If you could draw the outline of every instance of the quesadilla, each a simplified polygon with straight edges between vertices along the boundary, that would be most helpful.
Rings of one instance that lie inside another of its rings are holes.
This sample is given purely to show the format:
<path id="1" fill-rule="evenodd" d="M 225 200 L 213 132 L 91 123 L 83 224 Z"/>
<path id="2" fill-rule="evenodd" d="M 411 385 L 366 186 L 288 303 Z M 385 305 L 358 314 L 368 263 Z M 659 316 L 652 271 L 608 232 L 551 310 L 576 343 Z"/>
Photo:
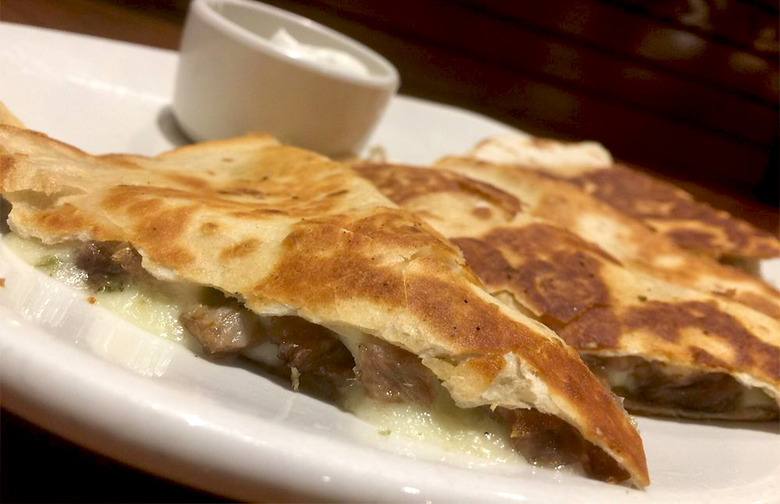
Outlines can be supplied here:
<path id="1" fill-rule="evenodd" d="M 532 216 L 532 206 L 495 186 L 449 171 L 407 166 L 370 164 L 355 166 L 356 170 L 396 203 L 415 213 L 461 248 L 468 264 L 497 298 L 548 325 L 581 353 L 584 361 L 622 397 L 631 412 L 689 418 L 744 420 L 777 419 L 780 400 L 780 322 L 725 298 L 674 285 L 629 268 L 613 255 L 565 228 Z"/>
<path id="2" fill-rule="evenodd" d="M 383 401 L 412 401 L 429 406 L 441 395 L 460 409 L 479 410 L 504 425 L 512 445 L 534 464 L 581 466 L 588 475 L 607 481 L 628 481 L 639 488 L 649 483 L 641 439 L 618 399 L 603 387 L 573 349 L 542 324 L 494 300 L 466 266 L 458 249 L 418 218 L 394 205 L 350 168 L 309 152 L 281 145 L 266 135 L 253 135 L 183 147 L 152 158 L 128 155 L 92 156 L 36 132 L 0 126 L 0 195 L 12 204 L 7 220 L 14 235 L 49 246 L 70 248 L 66 260 L 83 274 L 92 291 L 125 289 L 132 284 L 163 292 L 181 309 L 179 320 L 211 355 L 254 349 L 267 356 L 267 365 L 288 373 L 294 388 L 314 387 L 321 396 L 338 396 L 345 386 L 361 386 L 365 393 Z"/>
<path id="3" fill-rule="evenodd" d="M 587 241 L 594 242 L 611 255 L 633 269 L 674 284 L 733 300 L 776 319 L 780 319 L 780 293 L 761 279 L 737 269 L 722 265 L 710 258 L 689 253 L 677 246 L 663 235 L 654 232 L 643 224 L 566 182 L 548 176 L 535 170 L 512 165 L 500 165 L 459 157 L 447 157 L 435 163 L 433 168 L 457 172 L 503 189 L 525 203 L 529 214 L 571 231 Z"/>
<path id="4" fill-rule="evenodd" d="M 697 201 L 688 193 L 677 187 L 624 165 L 615 163 L 607 150 L 595 142 L 567 143 L 519 134 L 505 134 L 486 139 L 470 150 L 465 156 L 484 161 L 505 164 L 514 164 L 537 170 L 557 179 L 566 181 L 631 217 L 642 222 L 680 247 L 756 273 L 759 260 L 780 257 L 780 242 L 776 237 L 724 212 Z"/>
<path id="5" fill-rule="evenodd" d="M 0 125 L 7 125 L 16 127 L 20 128 L 24 128 L 23 124 L 5 105 L 1 100 L 0 103 Z"/>

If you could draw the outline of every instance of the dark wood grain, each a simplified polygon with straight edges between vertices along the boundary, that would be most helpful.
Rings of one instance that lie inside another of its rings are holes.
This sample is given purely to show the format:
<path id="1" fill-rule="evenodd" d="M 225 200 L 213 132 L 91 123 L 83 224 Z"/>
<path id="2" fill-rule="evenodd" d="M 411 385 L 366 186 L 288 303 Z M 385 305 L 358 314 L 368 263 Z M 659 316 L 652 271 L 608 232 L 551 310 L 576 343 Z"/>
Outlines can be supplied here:
<path id="1" fill-rule="evenodd" d="M 525 22 L 537 29 L 543 29 L 591 46 L 631 61 L 642 62 L 651 67 L 675 73 L 700 82 L 711 83 L 727 91 L 743 93 L 776 105 L 778 97 L 778 82 L 773 76 L 778 72 L 777 58 L 766 57 L 722 42 L 688 26 L 664 22 L 608 2 L 568 0 L 549 0 L 542 2 L 506 2 L 499 0 L 458 0 L 489 12 L 499 13 L 509 18 Z"/>
<path id="2" fill-rule="evenodd" d="M 764 2 L 747 2 L 736 0 L 656 0 L 652 1 L 640 0 L 616 0 L 614 3 L 662 21 L 670 22 L 727 44 L 736 46 L 763 56 L 776 57 L 780 51 L 778 43 L 778 3 L 771 0 Z"/>
<path id="3" fill-rule="evenodd" d="M 268 0 L 273 4 L 298 12 L 351 35 L 387 55 L 401 70 L 404 93 L 474 110 L 535 133 L 565 139 L 598 139 L 624 161 L 655 173 L 745 197 L 761 193 L 770 204 L 777 189 L 764 187 L 780 163 L 771 147 L 778 137 L 778 81 L 776 35 L 767 31 L 767 19 L 777 13 L 763 3 L 715 0 L 657 0 L 646 2 L 627 0 L 547 0 L 543 2 L 506 2 L 499 0 L 297 0 Z M 173 49 L 177 48 L 188 0 L 3 0 L 0 19 L 51 27 Z M 708 7 L 708 23 L 697 21 L 688 15 L 692 4 Z M 724 12 L 736 20 L 728 24 Z M 773 221 L 765 227 L 777 229 Z"/>
<path id="4" fill-rule="evenodd" d="M 519 21 L 546 19 L 543 12 L 533 16 L 528 15 L 531 6 L 552 5 L 556 2 L 535 2 L 524 4 L 513 2 L 500 3 L 504 8 L 499 11 L 476 10 L 449 2 L 434 5 L 414 0 L 400 0 L 390 3 L 368 2 L 357 0 L 330 2 L 338 6 L 332 14 L 321 13 L 321 19 L 341 24 L 344 15 L 354 16 L 355 21 L 381 20 L 382 31 L 418 41 L 418 46 L 430 45 L 515 74 L 514 80 L 531 79 L 546 80 L 568 90 L 574 90 L 672 121 L 695 123 L 696 127 L 726 134 L 763 146 L 771 142 L 773 129 L 779 117 L 774 109 L 748 97 L 740 96 L 731 89 L 721 89 L 672 72 L 657 70 L 647 64 L 584 45 L 582 41 L 563 38 L 554 34 L 517 27 Z M 508 6 L 516 6 L 510 14 L 522 12 L 525 19 L 496 17 L 496 13 L 510 13 Z M 474 36 L 454 37 L 453 33 L 474 34 Z M 657 26 L 647 25 L 645 31 L 656 30 Z M 617 21 L 614 13 L 605 23 Z M 404 57 L 395 50 L 396 59 Z"/>
<path id="5" fill-rule="evenodd" d="M 178 49 L 182 29 L 188 3 L 181 1 L 170 1 L 152 0 L 148 2 L 135 1 L 85 0 L 2 0 L 0 7 L 0 21 L 19 23 L 101 37 L 169 49 Z"/>
<path id="6" fill-rule="evenodd" d="M 451 5 L 445 10 L 430 7 L 435 2 L 404 2 L 406 18 L 379 2 L 362 1 L 308 0 L 296 2 L 269 0 L 275 4 L 314 19 L 353 36 L 385 54 L 401 71 L 404 93 L 453 104 L 484 113 L 531 132 L 566 139 L 599 139 L 622 160 L 668 177 L 684 179 L 715 190 L 748 195 L 777 163 L 771 156 L 771 143 L 777 135 L 777 109 L 681 79 L 676 87 L 669 87 L 672 78 L 635 65 L 611 64 L 590 49 L 539 41 L 538 35 L 519 29 L 515 33 L 489 17 Z M 601 66 L 589 66 L 591 58 L 600 58 Z M 532 50 L 527 50 L 530 41 L 538 41 Z M 667 85 L 651 85 L 654 78 Z M 619 87 L 610 83 L 619 79 Z M 751 120 L 751 111 L 759 114 Z M 510 1 L 500 5 L 517 5 Z"/>

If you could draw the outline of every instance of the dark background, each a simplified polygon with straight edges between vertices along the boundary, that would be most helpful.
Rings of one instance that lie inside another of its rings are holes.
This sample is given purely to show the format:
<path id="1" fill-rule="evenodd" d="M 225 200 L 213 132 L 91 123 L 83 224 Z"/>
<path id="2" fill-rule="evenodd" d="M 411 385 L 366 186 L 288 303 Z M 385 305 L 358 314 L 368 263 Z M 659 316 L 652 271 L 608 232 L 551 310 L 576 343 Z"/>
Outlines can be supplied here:
<path id="1" fill-rule="evenodd" d="M 592 139 L 602 141 L 618 158 L 676 182 L 698 196 L 775 233 L 778 228 L 778 197 L 780 193 L 778 149 L 780 76 L 778 70 L 779 1 L 771 0 L 478 0 L 268 0 L 272 4 L 299 13 L 352 36 L 381 52 L 401 70 L 402 93 L 472 109 L 533 133 L 567 140 Z M 2 0 L 0 20 L 27 23 L 171 49 L 177 49 L 189 0 Z M 758 200 L 770 206 L 742 207 Z"/>
<path id="2" fill-rule="evenodd" d="M 471 109 L 536 134 L 569 140 L 592 139 L 601 141 L 621 160 L 679 184 L 700 198 L 774 233 L 778 231 L 779 114 L 778 31 L 780 4 L 772 0 L 502 0 L 315 0 L 291 1 L 269 0 L 272 4 L 301 14 L 352 36 L 382 53 L 398 67 L 402 78 L 401 93 Z M 0 501 L 214 501 L 214 496 L 197 493 L 118 465 L 53 437 L 4 410 L 1 418 Z M 65 30 L 177 50 L 188 0 L 1 0 L 0 20 Z M 24 454 L 39 454 L 37 461 L 25 462 Z M 32 484 L 55 476 L 54 484 Z"/>

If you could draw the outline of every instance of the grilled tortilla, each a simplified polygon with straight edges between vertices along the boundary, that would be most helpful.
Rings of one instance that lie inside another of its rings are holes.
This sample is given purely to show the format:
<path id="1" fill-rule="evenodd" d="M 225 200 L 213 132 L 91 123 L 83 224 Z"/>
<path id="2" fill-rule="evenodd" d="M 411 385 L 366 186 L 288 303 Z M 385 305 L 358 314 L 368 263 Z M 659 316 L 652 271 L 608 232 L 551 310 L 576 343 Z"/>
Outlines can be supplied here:
<path id="1" fill-rule="evenodd" d="M 494 186 L 448 171 L 407 166 L 366 164 L 355 168 L 393 201 L 420 216 L 462 249 L 468 264 L 497 298 L 548 325 L 581 353 L 585 362 L 626 400 L 627 409 L 639 413 L 694 418 L 745 420 L 777 419 L 780 399 L 780 322 L 723 297 L 718 297 L 675 285 L 626 267 L 619 259 L 571 231 L 530 215 L 530 207 L 517 197 Z"/>
<path id="2" fill-rule="evenodd" d="M 649 483 L 641 440 L 619 401 L 598 382 L 573 349 L 543 325 L 495 301 L 466 266 L 457 248 L 416 217 L 398 208 L 348 167 L 309 152 L 280 145 L 269 136 L 255 135 L 182 147 L 154 158 L 126 155 L 93 156 L 34 132 L 0 126 L 0 194 L 13 205 L 7 220 L 14 233 L 50 244 L 75 244 L 79 249 L 77 262 L 101 288 L 122 288 L 112 280 L 125 271 L 144 282 L 207 287 L 222 298 L 203 302 L 182 314 L 182 321 L 211 352 L 217 353 L 275 342 L 279 347 L 277 358 L 287 363 L 296 387 L 307 378 L 336 385 L 354 379 L 375 394 L 394 400 L 414 390 L 412 400 L 426 401 L 432 381 L 461 408 L 487 408 L 509 428 L 513 443 L 529 460 L 580 465 L 592 476 L 609 481 L 628 480 L 638 488 Z"/>
<path id="3" fill-rule="evenodd" d="M 468 152 L 467 156 L 480 160 L 504 164 L 515 164 L 538 170 L 550 176 L 570 183 L 628 215 L 642 222 L 680 247 L 756 272 L 758 260 L 780 256 L 780 242 L 776 237 L 724 212 L 697 201 L 688 193 L 677 187 L 620 164 L 615 164 L 607 150 L 595 142 L 568 143 L 516 134 L 507 134 L 485 139 Z"/>
<path id="4" fill-rule="evenodd" d="M 708 257 L 688 253 L 664 236 L 653 232 L 641 223 L 568 183 L 548 176 L 535 170 L 512 165 L 500 165 L 459 157 L 447 157 L 434 164 L 434 168 L 454 171 L 501 188 L 526 203 L 529 214 L 571 231 L 585 240 L 596 243 L 607 252 L 631 268 L 674 284 L 733 300 L 776 319 L 780 319 L 780 293 L 762 280 L 740 270 L 722 265 Z"/>
<path id="5" fill-rule="evenodd" d="M 20 128 L 24 128 L 23 124 L 5 105 L 1 100 L 0 102 L 0 125 L 8 125 Z"/>

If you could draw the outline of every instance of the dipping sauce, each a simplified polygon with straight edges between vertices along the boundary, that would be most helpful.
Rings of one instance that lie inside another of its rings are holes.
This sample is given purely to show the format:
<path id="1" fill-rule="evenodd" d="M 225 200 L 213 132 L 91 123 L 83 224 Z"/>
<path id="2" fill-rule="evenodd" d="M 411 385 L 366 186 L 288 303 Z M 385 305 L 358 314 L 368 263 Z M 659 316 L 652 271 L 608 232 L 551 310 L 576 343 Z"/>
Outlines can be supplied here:
<path id="1" fill-rule="evenodd" d="M 346 75 L 368 77 L 370 73 L 367 67 L 358 59 L 346 52 L 330 48 L 311 45 L 301 43 L 293 37 L 284 29 L 279 29 L 268 41 L 283 52 L 297 59 L 301 59 Z"/>

